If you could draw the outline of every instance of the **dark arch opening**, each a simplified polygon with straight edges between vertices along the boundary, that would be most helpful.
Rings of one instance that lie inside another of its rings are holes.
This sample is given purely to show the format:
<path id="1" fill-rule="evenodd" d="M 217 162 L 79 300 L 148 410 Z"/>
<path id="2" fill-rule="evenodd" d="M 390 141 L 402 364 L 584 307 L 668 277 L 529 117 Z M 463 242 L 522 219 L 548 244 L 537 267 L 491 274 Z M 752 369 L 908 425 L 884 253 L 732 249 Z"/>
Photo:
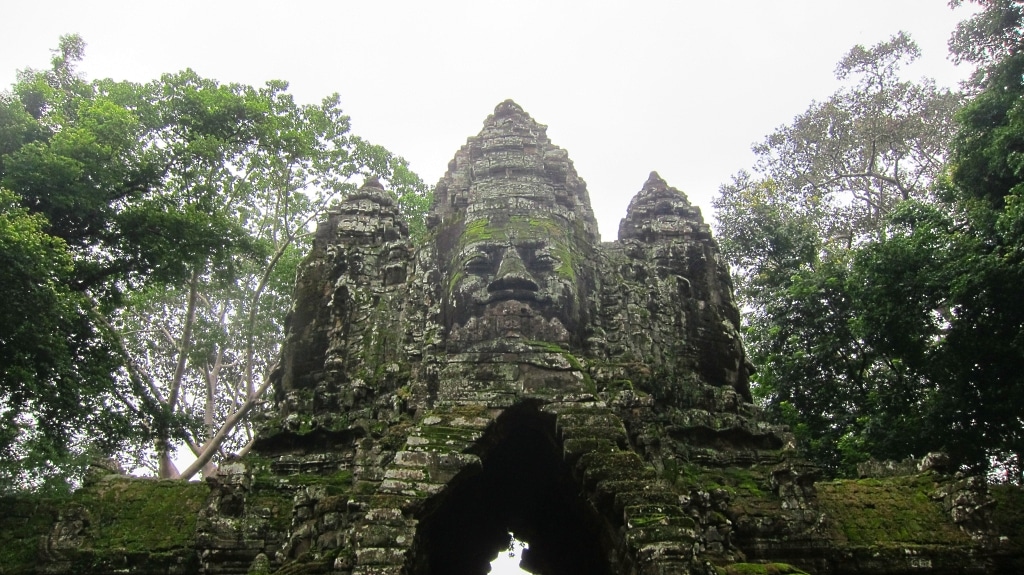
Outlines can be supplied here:
<path id="1" fill-rule="evenodd" d="M 470 476 L 456 477 L 442 495 L 437 507 L 424 518 L 418 527 L 415 575 L 483 575 L 488 572 L 490 561 L 508 548 L 511 534 L 530 545 L 522 554 L 521 568 L 537 575 L 611 575 L 607 550 L 609 536 L 607 524 L 585 499 L 569 465 L 562 459 L 562 450 L 556 438 L 554 417 L 540 412 L 534 405 L 520 405 L 505 411 L 478 443 L 483 469 Z"/>

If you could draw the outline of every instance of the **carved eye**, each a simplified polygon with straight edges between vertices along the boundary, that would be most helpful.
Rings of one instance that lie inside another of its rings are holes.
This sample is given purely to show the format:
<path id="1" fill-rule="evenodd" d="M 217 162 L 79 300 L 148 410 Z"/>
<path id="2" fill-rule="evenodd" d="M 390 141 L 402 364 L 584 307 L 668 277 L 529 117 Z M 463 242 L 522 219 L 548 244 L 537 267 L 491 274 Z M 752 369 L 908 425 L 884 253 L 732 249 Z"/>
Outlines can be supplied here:
<path id="1" fill-rule="evenodd" d="M 538 253 L 534 259 L 533 265 L 536 270 L 541 271 L 552 271 L 561 263 L 559 259 L 547 253 Z"/>
<path id="2" fill-rule="evenodd" d="M 483 275 L 489 273 L 492 267 L 491 258 L 485 253 L 477 253 L 468 258 L 464 265 L 464 269 L 469 273 L 475 275 Z"/>

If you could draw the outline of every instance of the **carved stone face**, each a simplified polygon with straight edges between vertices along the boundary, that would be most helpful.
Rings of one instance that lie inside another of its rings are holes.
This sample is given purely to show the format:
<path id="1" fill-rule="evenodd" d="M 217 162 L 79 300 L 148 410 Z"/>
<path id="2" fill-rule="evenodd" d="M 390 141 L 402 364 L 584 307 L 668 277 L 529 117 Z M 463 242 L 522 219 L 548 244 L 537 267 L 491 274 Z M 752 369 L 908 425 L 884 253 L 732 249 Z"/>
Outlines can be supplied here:
<path id="1" fill-rule="evenodd" d="M 568 343 L 580 327 L 580 294 L 577 280 L 576 255 L 567 226 L 553 219 L 512 216 L 507 222 L 496 224 L 481 220 L 467 224 L 454 252 L 448 276 L 450 340 L 465 348 L 474 344 L 505 338 L 561 343 Z"/>

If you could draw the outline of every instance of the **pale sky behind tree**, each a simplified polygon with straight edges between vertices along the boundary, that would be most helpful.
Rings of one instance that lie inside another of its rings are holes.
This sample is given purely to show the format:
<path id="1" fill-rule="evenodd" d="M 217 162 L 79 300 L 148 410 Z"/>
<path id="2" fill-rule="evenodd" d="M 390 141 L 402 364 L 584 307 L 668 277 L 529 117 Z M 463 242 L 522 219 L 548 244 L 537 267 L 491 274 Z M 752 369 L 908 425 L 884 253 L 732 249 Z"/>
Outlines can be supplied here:
<path id="1" fill-rule="evenodd" d="M 750 146 L 806 109 L 812 100 L 824 100 L 839 86 L 832 73 L 841 57 L 855 44 L 874 45 L 905 29 L 921 46 L 923 57 L 907 71 L 908 78 L 933 77 L 941 85 L 953 87 L 970 72 L 949 63 L 946 43 L 956 23 L 970 15 L 974 6 L 950 10 L 946 0 L 883 0 L 583 1 L 395 0 L 266 2 L 262 1 L 41 0 L 9 2 L 0 21 L 0 87 L 7 90 L 22 67 L 45 68 L 61 34 L 79 33 L 88 45 L 80 70 L 88 77 L 145 82 L 188 67 L 219 81 L 260 85 L 271 79 L 287 80 L 298 102 L 309 103 L 338 91 L 344 111 L 352 117 L 353 132 L 408 159 L 412 169 L 433 185 L 442 176 L 450 159 L 501 101 L 511 97 L 548 130 L 552 143 L 566 149 L 588 187 L 604 241 L 614 240 L 629 201 L 653 170 L 682 191 L 711 219 L 711 199 L 732 174 L 754 164 Z"/>

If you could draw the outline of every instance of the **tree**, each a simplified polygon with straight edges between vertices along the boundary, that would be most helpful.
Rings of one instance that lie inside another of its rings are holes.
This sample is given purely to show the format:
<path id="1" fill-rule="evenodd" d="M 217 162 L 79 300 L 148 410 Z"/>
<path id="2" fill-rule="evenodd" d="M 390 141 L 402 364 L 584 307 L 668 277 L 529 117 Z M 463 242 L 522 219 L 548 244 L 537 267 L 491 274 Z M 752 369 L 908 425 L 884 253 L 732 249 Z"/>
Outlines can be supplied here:
<path id="1" fill-rule="evenodd" d="M 0 325 L 4 326 L 0 341 L 0 493 L 14 486 L 60 489 L 60 481 L 54 481 L 75 468 L 78 462 L 68 455 L 68 446 L 77 445 L 80 451 L 118 449 L 133 432 L 134 412 L 107 407 L 118 403 L 117 396 L 132 393 L 111 378 L 117 360 L 89 319 L 90 302 L 68 287 L 75 265 L 65 242 L 44 232 L 46 219 L 23 208 L 17 195 L 0 188 L 0 270 Z M 96 431 L 92 438 L 74 433 L 77 428 Z"/>
<path id="2" fill-rule="evenodd" d="M 1024 398 L 1024 338 L 1024 308 L 1019 302 L 1019 285 L 1024 279 L 1024 266 L 1019 255 L 1022 239 L 979 227 L 977 223 L 1003 218 L 986 209 L 957 203 L 935 206 L 907 204 L 894 217 L 885 238 L 862 249 L 857 255 L 854 273 L 860 278 L 859 317 L 865 329 L 865 338 L 873 347 L 901 362 L 921 378 L 922 400 L 914 406 L 922 425 L 919 434 L 927 433 L 935 448 L 948 452 L 956 464 L 979 471 L 988 471 L 995 463 L 1020 481 L 1022 448 L 1020 403 Z"/>
<path id="3" fill-rule="evenodd" d="M 754 147 L 759 159 L 757 177 L 741 172 L 717 197 L 719 241 L 736 274 L 737 296 L 747 312 L 745 333 L 748 349 L 759 371 L 754 377 L 754 390 L 769 410 L 792 426 L 810 456 L 838 472 L 853 473 L 855 464 L 869 457 L 899 458 L 928 449 L 931 444 L 916 433 L 899 433 L 921 428 L 915 407 L 927 393 L 927 384 L 903 362 L 874 345 L 861 315 L 860 278 L 853 269 L 858 250 L 884 236 L 889 215 L 906 200 L 934 201 L 929 187 L 942 172 L 951 131 L 951 118 L 961 100 L 957 94 L 937 88 L 932 81 L 909 82 L 899 77 L 900 66 L 918 57 L 918 49 L 905 33 L 870 48 L 855 46 L 837 66 L 836 77 L 853 82 L 822 103 L 813 103 L 807 111 Z"/>
<path id="4" fill-rule="evenodd" d="M 142 388 L 114 376 L 120 365 L 117 351 L 94 320 L 96 314 L 112 310 L 124 282 L 116 279 L 132 262 L 118 257 L 112 229 L 116 229 L 117 206 L 128 204 L 158 182 L 159 172 L 142 151 L 137 137 L 144 131 L 137 117 L 78 77 L 73 68 L 84 47 L 79 37 L 62 37 L 51 71 L 22 71 L 12 92 L 0 95 L 0 188 L 4 188 L 3 211 L 7 229 L 2 299 L 7 309 L 3 326 L 6 354 L 0 398 L 5 426 L 0 448 L 6 456 L 2 489 L 36 487 L 45 482 L 58 483 L 75 464 L 77 456 L 93 450 L 111 453 L 142 432 L 140 424 L 152 403 Z"/>
<path id="5" fill-rule="evenodd" d="M 928 197 L 930 184 L 943 168 L 948 143 L 952 135 L 951 118 L 963 101 L 958 94 L 939 88 L 928 78 L 915 83 L 900 78 L 900 67 L 915 60 L 921 52 L 907 34 L 901 33 L 868 49 L 857 45 L 838 63 L 836 78 L 855 82 L 821 103 L 812 103 L 808 111 L 796 117 L 791 125 L 781 127 L 753 148 L 758 157 L 758 170 L 782 188 L 806 201 L 820 204 L 818 225 L 825 239 L 839 246 L 849 246 L 868 237 L 881 226 L 885 216 L 902 200 Z"/>
<path id="6" fill-rule="evenodd" d="M 982 2 L 983 10 L 960 25 L 950 44 L 956 58 L 980 64 L 972 82 L 976 93 L 958 114 L 947 176 L 939 181 L 941 203 L 932 206 L 906 205 L 892 220 L 884 237 L 858 254 L 857 271 L 864 278 L 863 317 L 877 347 L 901 359 L 930 382 L 934 390 L 922 407 L 927 421 L 958 464 L 982 471 L 994 468 L 1018 483 L 1024 480 L 1024 362 L 1024 306 L 1018 293 L 1024 276 L 1024 168 L 1018 159 L 1024 142 L 1024 88 L 1021 81 L 1024 64 L 1021 3 L 997 0 Z"/>
<path id="7" fill-rule="evenodd" d="M 188 477 L 228 451 L 244 453 L 251 443 L 253 431 L 244 416 L 259 403 L 269 382 L 265 377 L 283 334 L 282 327 L 300 254 L 306 251 L 310 226 L 330 204 L 351 191 L 364 175 L 386 176 L 406 201 L 425 199 L 425 188 L 397 157 L 350 134 L 348 118 L 342 114 L 336 94 L 317 105 L 296 106 L 283 83 L 275 82 L 260 90 L 235 85 L 225 86 L 187 74 L 164 77 L 160 91 L 170 108 L 215 110 L 209 102 L 186 106 L 182 103 L 216 98 L 219 107 L 256 108 L 264 115 L 253 121 L 254 138 L 241 144 L 211 145 L 211 137 L 181 132 L 180 121 L 172 124 L 174 131 L 160 137 L 157 146 L 187 159 L 197 154 L 190 148 L 202 140 L 202 155 L 216 149 L 214 168 L 194 169 L 188 161 L 170 162 L 165 189 L 188 196 L 198 188 L 211 190 L 218 202 L 203 208 L 227 221 L 242 223 L 247 241 L 217 253 L 219 257 L 192 266 L 188 279 L 180 285 L 161 285 L 136 293 L 118 322 L 135 365 L 158 397 L 168 422 L 182 421 L 176 431 L 166 425 L 157 439 L 158 474 L 167 477 L 179 476 L 170 459 L 170 445 L 177 440 L 186 444 L 198 460 L 179 474 Z M 207 120 L 203 127 L 215 126 L 217 121 Z"/>
<path id="8" fill-rule="evenodd" d="M 997 64 L 1018 51 L 1022 41 L 1024 6 L 1017 0 L 971 0 L 983 8 L 980 12 L 960 23 L 949 40 L 950 53 L 955 64 L 970 63 L 977 67 L 969 85 L 978 90 L 991 82 L 989 75 Z M 950 0 L 949 5 L 953 9 L 963 4 L 963 0 Z"/>
<path id="9" fill-rule="evenodd" d="M 802 204 L 798 197 L 765 180 L 753 180 L 743 173 L 729 186 L 724 186 L 719 199 L 729 201 L 731 209 L 719 212 L 720 224 L 736 232 L 719 238 L 741 280 L 737 295 L 745 309 L 745 344 L 757 367 L 754 393 L 776 417 L 791 427 L 808 456 L 841 474 L 855 473 L 855 465 L 870 456 L 898 458 L 920 449 L 913 433 L 893 433 L 914 428 L 918 423 L 904 416 L 919 394 L 914 375 L 902 364 L 881 353 L 866 340 L 857 297 L 859 279 L 851 273 L 854 250 L 827 248 L 819 227 L 821 205 Z"/>
<path id="10" fill-rule="evenodd" d="M 199 461 L 182 475 L 190 475 L 221 453 L 225 440 L 236 450 L 233 436 L 263 395 L 267 363 L 273 356 L 296 265 L 312 222 L 328 205 L 350 191 L 363 175 L 390 179 L 407 212 L 418 213 L 428 191 L 402 159 L 349 133 L 349 123 L 334 95 L 318 105 L 295 105 L 283 82 L 270 82 L 263 88 L 218 83 L 185 70 L 145 85 L 107 80 L 86 82 L 73 69 L 85 49 L 80 37 L 63 37 L 50 71 L 22 71 L 11 93 L 0 96 L 0 185 L 6 187 L 3 216 L 10 221 L 11 257 L 23 259 L 30 278 L 50 274 L 49 290 L 29 292 L 54 320 L 33 330 L 28 316 L 11 315 L 3 336 L 18 339 L 12 349 L 41 349 L 30 337 L 59 337 L 74 345 L 56 359 L 23 353 L 10 363 L 23 371 L 5 371 L 0 396 L 0 415 L 6 423 L 0 449 L 15 456 L 9 487 L 32 485 L 19 477 L 43 475 L 57 455 L 70 457 L 92 448 L 103 454 L 155 445 L 162 475 L 174 476 L 168 452 L 171 443 L 183 442 L 199 454 Z"/>

